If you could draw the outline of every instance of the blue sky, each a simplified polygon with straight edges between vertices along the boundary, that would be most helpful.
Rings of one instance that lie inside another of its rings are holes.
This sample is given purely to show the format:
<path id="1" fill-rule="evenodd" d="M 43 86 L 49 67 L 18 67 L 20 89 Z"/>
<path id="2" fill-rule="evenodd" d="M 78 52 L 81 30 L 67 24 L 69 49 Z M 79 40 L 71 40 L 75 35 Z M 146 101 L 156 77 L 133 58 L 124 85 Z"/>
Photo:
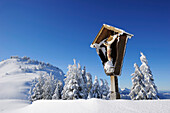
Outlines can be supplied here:
<path id="1" fill-rule="evenodd" d="M 134 34 L 134 37 L 128 41 L 122 72 L 122 74 L 119 78 L 119 86 L 122 88 L 126 87 L 130 88 L 132 86 L 130 74 L 134 72 L 133 64 L 136 62 L 139 66 L 141 64 L 139 59 L 140 55 L 140 51 L 145 54 L 149 62 L 156 84 L 160 90 L 170 90 L 170 46 L 170 6 L 169 8 L 170 1 L 166 0 L 144 0 L 140 1 L 134 0 L 120 0 L 116 1 L 112 0 L 86 0 L 88 1 L 78 0 L 61 1 L 59 0 L 0 0 L 0 60 L 9 58 L 11 55 L 28 56 L 33 59 L 37 59 L 41 61 L 48 62 L 60 68 L 66 73 L 68 64 L 73 64 L 73 57 L 84 66 L 85 65 L 88 71 L 94 76 L 96 75 L 100 78 L 106 79 L 110 81 L 109 77 L 105 75 L 100 59 L 97 54 L 95 49 L 90 48 L 90 45 L 94 39 L 103 24 L 108 24 L 123 29 L 128 32 Z"/>

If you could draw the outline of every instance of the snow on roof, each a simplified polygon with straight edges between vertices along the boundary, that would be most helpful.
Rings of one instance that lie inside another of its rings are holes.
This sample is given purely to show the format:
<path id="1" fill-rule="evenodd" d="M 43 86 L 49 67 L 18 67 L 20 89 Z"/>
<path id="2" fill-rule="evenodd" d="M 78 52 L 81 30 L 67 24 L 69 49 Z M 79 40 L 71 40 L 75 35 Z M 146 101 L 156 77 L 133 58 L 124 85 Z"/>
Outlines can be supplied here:
<path id="1" fill-rule="evenodd" d="M 112 32 L 116 32 L 121 35 L 124 34 L 128 35 L 127 36 L 127 38 L 130 38 L 134 35 L 129 33 L 128 33 L 123 30 L 109 25 L 105 24 L 103 24 L 103 25 L 96 37 L 93 42 L 91 46 L 92 48 L 92 45 L 96 43 L 100 43 L 100 40 L 101 42 L 104 38 L 108 37 L 114 33 Z"/>
<path id="2" fill-rule="evenodd" d="M 124 33 L 127 34 L 127 35 L 133 37 L 131 36 L 135 36 L 134 35 L 127 32 L 123 30 L 109 25 L 105 24 L 103 24 L 104 27 L 110 30 L 112 30 L 119 33 L 120 31 L 120 33 Z"/>

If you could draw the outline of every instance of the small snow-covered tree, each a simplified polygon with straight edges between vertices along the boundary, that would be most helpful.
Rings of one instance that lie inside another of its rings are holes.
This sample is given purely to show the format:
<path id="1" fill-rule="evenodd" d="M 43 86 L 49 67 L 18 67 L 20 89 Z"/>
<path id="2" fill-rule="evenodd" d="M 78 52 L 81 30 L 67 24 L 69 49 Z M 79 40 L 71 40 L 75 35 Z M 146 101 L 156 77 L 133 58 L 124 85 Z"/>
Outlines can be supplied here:
<path id="1" fill-rule="evenodd" d="M 130 75 L 134 77 L 132 77 L 132 82 L 133 86 L 132 87 L 129 96 L 130 94 L 131 99 L 136 100 L 140 100 L 147 99 L 146 91 L 145 88 L 144 77 L 139 68 L 137 64 L 135 62 L 134 66 L 135 68 L 135 72 Z"/>
<path id="2" fill-rule="evenodd" d="M 100 89 L 101 97 L 102 99 L 106 99 L 107 97 L 107 90 L 104 83 L 103 79 L 100 79 Z"/>
<path id="3" fill-rule="evenodd" d="M 108 95 L 109 97 L 109 89 L 110 89 L 108 85 L 108 81 L 107 83 L 106 79 L 104 83 L 103 79 L 100 79 L 100 88 L 101 98 L 104 99 L 109 99 Z"/>
<path id="4" fill-rule="evenodd" d="M 80 98 L 85 99 L 87 99 L 88 93 L 88 91 L 87 86 L 85 82 L 87 82 L 85 75 L 85 73 L 82 73 L 81 66 L 79 62 L 78 65 L 78 69 L 77 67 L 78 71 L 77 69 L 78 74 L 79 86 L 80 86 L 79 89 L 80 94 Z M 84 71 L 85 71 L 85 70 L 84 69 Z M 84 74 L 84 75 L 83 76 L 83 74 Z"/>
<path id="5" fill-rule="evenodd" d="M 32 80 L 30 89 L 28 93 L 29 94 L 28 99 L 29 101 L 33 102 L 32 95 L 34 94 L 33 90 L 35 86 L 36 82 L 37 84 L 37 79 L 36 78 Z"/>
<path id="6" fill-rule="evenodd" d="M 63 89 L 63 87 L 62 82 L 58 80 L 56 86 L 54 93 L 52 97 L 52 99 L 58 99 L 56 100 L 61 99 L 61 93 Z"/>
<path id="7" fill-rule="evenodd" d="M 110 99 L 109 95 L 110 97 L 109 92 L 110 94 L 110 88 L 106 79 L 104 82 L 105 89 L 103 95 L 105 96 L 103 98 L 108 100 L 109 99 Z"/>
<path id="8" fill-rule="evenodd" d="M 141 64 L 140 69 L 143 75 L 144 75 L 145 87 L 147 93 L 146 96 L 147 94 L 147 99 L 158 99 L 158 93 L 157 88 L 154 82 L 153 76 L 149 66 L 148 67 L 148 62 L 145 55 L 141 52 L 140 55 L 141 53 L 140 61 L 141 59 L 142 66 Z"/>
<path id="9" fill-rule="evenodd" d="M 89 93 L 92 87 L 92 75 L 90 73 L 86 73 L 87 84 L 86 82 L 87 86 L 88 92 Z"/>
<path id="10" fill-rule="evenodd" d="M 75 99 L 84 98 L 84 92 L 82 88 L 83 86 L 82 82 L 83 83 L 81 68 L 79 66 L 77 67 L 75 59 L 74 58 L 74 63 L 73 65 L 69 65 L 68 67 L 68 71 L 66 75 L 65 74 L 66 78 L 64 80 L 65 84 L 62 92 L 62 99 L 67 100 L 71 100 Z"/>
<path id="11" fill-rule="evenodd" d="M 30 101 L 33 102 L 34 101 L 43 99 L 43 94 L 44 90 L 43 92 L 44 78 L 41 76 L 40 76 L 37 81 L 37 83 L 36 83 L 34 88 L 30 90 L 33 90 L 31 92 Z"/>
<path id="12" fill-rule="evenodd" d="M 82 71 L 82 75 L 85 85 L 87 83 L 86 72 L 86 68 L 85 65 Z"/>
<path id="13" fill-rule="evenodd" d="M 90 93 L 91 94 L 87 97 L 90 98 L 101 98 L 100 88 L 97 76 L 95 76 L 95 80 L 94 80 Z"/>
<path id="14" fill-rule="evenodd" d="M 46 76 L 45 77 L 45 81 L 43 87 L 44 92 L 43 93 L 43 99 L 52 99 L 53 93 L 54 95 L 54 89 L 55 91 L 54 86 L 55 88 L 54 84 L 55 86 L 54 82 L 54 78 L 51 74 Z"/>

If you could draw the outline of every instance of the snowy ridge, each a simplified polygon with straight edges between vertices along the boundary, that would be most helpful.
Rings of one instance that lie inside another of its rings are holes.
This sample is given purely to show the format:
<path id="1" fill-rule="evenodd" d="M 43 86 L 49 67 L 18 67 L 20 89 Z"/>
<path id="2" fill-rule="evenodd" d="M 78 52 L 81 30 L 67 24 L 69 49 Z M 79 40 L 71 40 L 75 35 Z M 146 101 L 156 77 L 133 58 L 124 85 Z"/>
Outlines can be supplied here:
<path id="1" fill-rule="evenodd" d="M 18 58 L 20 57 L 11 57 L 11 59 L 4 60 L 0 62 L 0 90 L 1 88 L 0 95 L 0 99 L 23 99 L 27 100 L 28 98 L 28 92 L 30 88 L 31 82 L 34 79 L 44 74 L 48 74 L 52 73 L 54 76 L 56 78 L 62 81 L 63 83 L 64 75 L 64 74 L 62 70 L 48 63 L 40 62 L 36 60 L 32 60 L 28 57 Z"/>

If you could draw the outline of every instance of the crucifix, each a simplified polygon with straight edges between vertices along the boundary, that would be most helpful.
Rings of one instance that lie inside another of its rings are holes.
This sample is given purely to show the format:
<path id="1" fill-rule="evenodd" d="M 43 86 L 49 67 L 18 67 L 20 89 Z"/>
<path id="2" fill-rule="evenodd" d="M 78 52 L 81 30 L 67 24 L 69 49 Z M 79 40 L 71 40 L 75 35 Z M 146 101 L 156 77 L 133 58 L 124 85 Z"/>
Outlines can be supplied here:
<path id="1" fill-rule="evenodd" d="M 133 36 L 133 35 L 128 33 L 123 30 L 117 28 L 104 24 L 100 30 L 98 34 L 91 45 L 92 48 L 96 48 L 97 53 L 99 56 L 102 62 L 106 75 L 110 76 L 111 82 L 111 87 L 110 98 L 111 100 L 116 99 L 120 99 L 120 96 L 118 88 L 118 80 L 117 76 L 120 76 L 122 67 L 123 61 L 124 56 L 127 42 L 127 40 Z"/>

